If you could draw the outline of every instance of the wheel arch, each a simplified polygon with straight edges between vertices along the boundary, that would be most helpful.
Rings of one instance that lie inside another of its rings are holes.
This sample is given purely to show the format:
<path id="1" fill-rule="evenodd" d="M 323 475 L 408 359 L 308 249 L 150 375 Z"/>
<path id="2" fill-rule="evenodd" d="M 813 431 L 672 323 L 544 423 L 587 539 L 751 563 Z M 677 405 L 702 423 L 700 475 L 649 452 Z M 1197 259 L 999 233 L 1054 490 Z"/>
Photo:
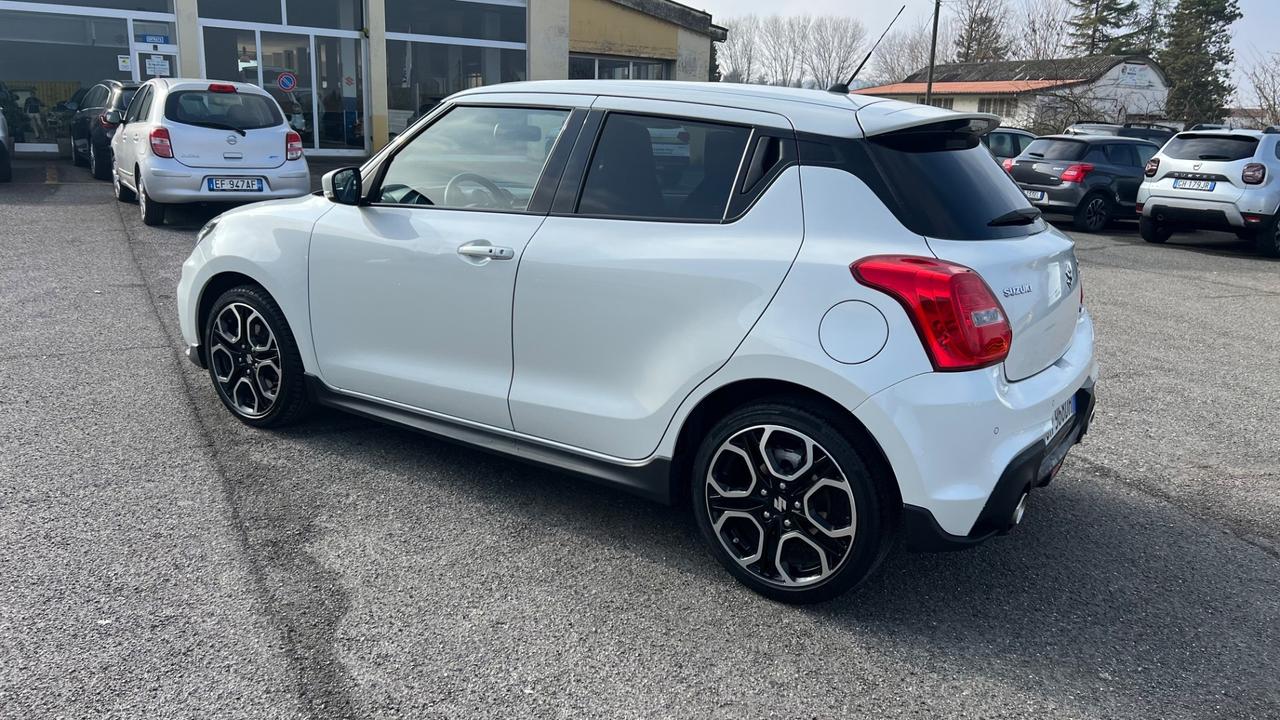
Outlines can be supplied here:
<path id="1" fill-rule="evenodd" d="M 195 319 L 196 323 L 196 331 L 202 335 L 214 303 L 223 293 L 232 288 L 243 285 L 251 285 L 259 288 L 271 296 L 270 291 L 262 283 L 247 275 L 234 271 L 222 271 L 210 277 L 201 289 L 198 300 Z"/>
<path id="2" fill-rule="evenodd" d="M 893 468 L 879 443 L 863 423 L 847 408 L 821 392 L 793 382 L 767 378 L 735 379 L 704 396 L 686 416 L 678 432 L 670 470 L 670 497 L 673 504 L 684 504 L 687 499 L 694 458 L 697 453 L 699 438 L 718 420 L 739 407 L 754 402 L 773 400 L 786 400 L 819 407 L 840 421 L 840 429 L 859 452 L 874 477 L 885 482 L 897 508 L 902 504 L 901 492 Z"/>

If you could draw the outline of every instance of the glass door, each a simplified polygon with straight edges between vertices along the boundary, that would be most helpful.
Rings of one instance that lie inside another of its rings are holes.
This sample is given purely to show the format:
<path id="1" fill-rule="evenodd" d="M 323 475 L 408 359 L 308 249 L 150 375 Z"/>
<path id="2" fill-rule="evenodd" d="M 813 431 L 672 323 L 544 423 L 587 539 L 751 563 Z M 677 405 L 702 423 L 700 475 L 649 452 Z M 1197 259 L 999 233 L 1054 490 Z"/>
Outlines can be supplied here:
<path id="1" fill-rule="evenodd" d="M 364 120 L 365 103 L 361 45 L 359 39 L 349 38 L 315 36 L 319 125 L 319 148 L 328 149 L 364 150 L 366 130 Z"/>
<path id="2" fill-rule="evenodd" d="M 315 148 L 315 130 L 314 85 L 312 81 L 311 39 L 309 35 L 268 32 L 260 32 L 261 86 L 276 99 L 291 127 L 301 135 L 304 147 Z"/>
<path id="3" fill-rule="evenodd" d="M 178 53 L 173 32 L 173 23 L 164 22 L 130 20 L 132 43 L 132 73 L 135 80 L 140 82 L 159 77 L 178 77 Z"/>

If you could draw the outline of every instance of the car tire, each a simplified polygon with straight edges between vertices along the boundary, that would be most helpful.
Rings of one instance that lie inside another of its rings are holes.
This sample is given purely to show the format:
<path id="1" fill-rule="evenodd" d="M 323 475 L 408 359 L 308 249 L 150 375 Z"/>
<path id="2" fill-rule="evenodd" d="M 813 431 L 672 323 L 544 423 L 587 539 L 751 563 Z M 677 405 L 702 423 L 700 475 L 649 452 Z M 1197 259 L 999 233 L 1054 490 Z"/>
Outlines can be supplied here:
<path id="1" fill-rule="evenodd" d="M 846 433 L 847 421 L 822 408 L 808 407 L 788 399 L 751 403 L 730 413 L 714 425 L 704 437 L 693 462 L 689 496 L 697 524 L 713 555 L 736 579 L 758 593 L 777 601 L 800 604 L 829 600 L 859 585 L 878 567 L 891 545 L 898 507 L 884 484 L 892 480 L 873 477 L 867 462 Z"/>
<path id="2" fill-rule="evenodd" d="M 71 136 L 71 153 L 73 164 L 78 167 L 84 167 L 89 164 L 88 160 L 82 156 L 77 149 L 74 136 Z"/>
<path id="3" fill-rule="evenodd" d="M 109 155 L 109 151 L 99 151 L 96 146 L 91 143 L 89 163 L 91 174 L 95 179 L 102 180 L 110 180 L 112 176 L 112 165 Z M 103 157 L 105 152 L 108 157 Z"/>
<path id="4" fill-rule="evenodd" d="M 1172 235 L 1172 230 L 1147 217 L 1143 216 L 1139 218 L 1139 231 L 1140 235 L 1146 242 L 1156 244 L 1162 244 L 1168 241 Z"/>
<path id="5" fill-rule="evenodd" d="M 1255 232 L 1252 237 L 1257 253 L 1263 257 L 1280 258 L 1280 216 L 1276 216 L 1264 227 Z"/>
<path id="6" fill-rule="evenodd" d="M 12 181 L 12 165 L 11 160 L 7 152 L 0 148 L 0 183 L 8 182 Z"/>
<path id="7" fill-rule="evenodd" d="M 1077 207 L 1073 217 L 1073 226 L 1076 230 L 1094 233 L 1102 232 L 1109 223 L 1113 214 L 1110 201 L 1105 195 L 1099 193 L 1086 196 Z"/>
<path id="8" fill-rule="evenodd" d="M 118 168 L 113 167 L 112 176 L 114 194 L 117 200 L 121 202 L 133 202 L 136 198 L 135 193 L 124 185 L 120 177 Z"/>
<path id="9" fill-rule="evenodd" d="M 300 420 L 309 412 L 312 403 L 304 381 L 304 370 L 295 339 L 279 306 L 265 290 L 255 285 L 241 285 L 222 293 L 214 303 L 205 322 L 203 338 L 209 377 L 222 403 L 237 419 L 249 426 L 261 428 L 286 426 Z"/>
<path id="10" fill-rule="evenodd" d="M 148 226 L 161 226 L 165 222 L 166 206 L 150 198 L 148 194 L 140 172 L 136 172 L 137 194 L 140 215 L 144 224 Z"/>

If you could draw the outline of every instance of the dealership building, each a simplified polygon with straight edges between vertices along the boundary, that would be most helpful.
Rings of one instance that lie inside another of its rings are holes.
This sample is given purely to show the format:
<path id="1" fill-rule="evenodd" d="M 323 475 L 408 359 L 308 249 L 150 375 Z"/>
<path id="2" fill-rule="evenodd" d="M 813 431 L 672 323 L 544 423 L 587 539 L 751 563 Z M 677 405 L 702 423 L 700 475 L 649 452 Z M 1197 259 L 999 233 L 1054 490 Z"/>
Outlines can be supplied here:
<path id="1" fill-rule="evenodd" d="M 380 147 L 415 118 L 451 93 L 477 86 L 530 79 L 593 78 L 707 80 L 712 42 L 725 39 L 725 29 L 714 25 L 709 14 L 669 0 L 61 0 L 56 2 L 0 0 L 0 102 L 19 140 L 19 152 L 67 152 L 67 120 L 83 90 L 104 79 L 144 81 L 153 77 L 193 77 L 254 83 L 273 93 L 312 154 L 363 155 Z"/>

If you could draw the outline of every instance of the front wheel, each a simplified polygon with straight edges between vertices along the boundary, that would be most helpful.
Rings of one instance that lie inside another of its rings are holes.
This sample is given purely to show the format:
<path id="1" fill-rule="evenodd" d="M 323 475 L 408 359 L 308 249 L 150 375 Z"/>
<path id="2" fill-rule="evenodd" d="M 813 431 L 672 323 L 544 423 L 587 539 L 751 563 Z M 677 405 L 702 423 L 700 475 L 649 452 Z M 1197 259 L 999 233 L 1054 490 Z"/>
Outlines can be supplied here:
<path id="1" fill-rule="evenodd" d="M 1139 229 L 1141 237 L 1147 242 L 1155 244 L 1162 244 L 1168 241 L 1172 235 L 1172 230 L 1152 219 L 1144 216 L 1139 218 Z"/>
<path id="2" fill-rule="evenodd" d="M 1095 233 L 1103 231 L 1110 221 L 1112 213 L 1109 200 L 1104 195 L 1092 195 L 1085 198 L 1083 202 L 1078 206 L 1073 218 L 1073 225 L 1077 230 Z"/>
<path id="3" fill-rule="evenodd" d="M 296 422 L 306 414 L 311 405 L 303 378 L 304 370 L 294 337 L 278 305 L 264 290 L 257 286 L 243 285 L 224 292 L 215 302 L 206 322 L 203 336 L 209 375 L 221 401 L 241 422 L 256 427 L 278 427 Z"/>
<path id="4" fill-rule="evenodd" d="M 888 550 L 894 509 L 882 484 L 872 477 L 857 448 L 837 429 L 844 425 L 841 419 L 785 401 L 748 404 L 719 421 L 706 436 L 695 458 L 691 486 L 691 504 L 702 534 L 719 562 L 742 583 L 771 599 L 792 603 L 808 603 L 829 600 L 855 587 L 873 572 Z"/>

